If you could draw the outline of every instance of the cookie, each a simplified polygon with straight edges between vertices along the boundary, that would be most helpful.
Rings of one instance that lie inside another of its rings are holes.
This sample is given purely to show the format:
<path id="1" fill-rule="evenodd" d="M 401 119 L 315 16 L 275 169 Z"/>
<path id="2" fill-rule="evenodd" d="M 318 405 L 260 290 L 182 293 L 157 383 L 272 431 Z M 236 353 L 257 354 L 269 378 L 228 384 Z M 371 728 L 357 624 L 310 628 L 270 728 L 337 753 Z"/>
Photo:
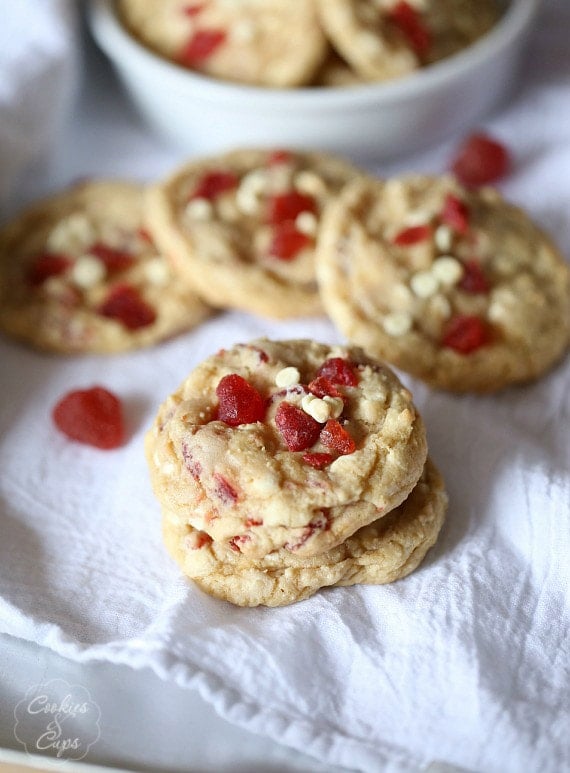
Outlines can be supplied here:
<path id="1" fill-rule="evenodd" d="M 324 215 L 318 251 L 317 268 L 324 303 L 331 318 L 350 341 L 436 387 L 458 391 L 487 392 L 535 378 L 561 358 L 570 340 L 570 270 L 549 238 L 518 208 L 506 202 L 492 189 L 467 190 L 452 178 L 412 177 L 381 182 L 362 180 L 349 184 Z"/>
<path id="2" fill-rule="evenodd" d="M 252 561 L 276 552 L 278 562 L 288 555 L 312 556 L 338 545 L 358 529 L 388 513 L 406 498 L 421 475 L 427 452 L 424 426 L 408 392 L 389 369 L 365 356 L 360 349 L 325 345 L 303 340 L 278 342 L 263 339 L 216 354 L 199 365 L 160 409 L 145 442 L 153 489 L 162 507 L 187 524 Z"/>
<path id="3" fill-rule="evenodd" d="M 320 214 L 325 206 L 348 181 L 363 173 L 343 160 L 324 154 L 258 150 L 239 150 L 224 155 L 190 162 L 165 182 L 149 190 L 147 211 L 149 224 L 157 242 L 172 262 L 175 269 L 208 302 L 215 306 L 240 309 L 275 319 L 322 313 L 314 269 L 314 248 L 319 229 Z"/>
<path id="4" fill-rule="evenodd" d="M 241 606 L 281 606 L 305 599 L 325 586 L 348 586 L 358 584 L 385 584 L 406 576 L 416 569 L 435 542 L 444 520 L 447 506 L 447 497 L 441 476 L 433 463 L 428 459 L 421 477 L 407 499 L 387 515 L 362 528 L 338 546 L 313 557 L 305 558 L 290 554 L 288 565 L 284 566 L 271 554 L 252 564 L 248 562 L 244 565 L 242 556 L 213 541 L 204 532 L 198 532 L 171 513 L 163 512 L 163 536 L 167 548 L 184 573 L 209 594 Z"/>
<path id="5" fill-rule="evenodd" d="M 396 0 L 317 0 L 322 24 L 338 53 L 363 77 L 369 80 L 385 80 L 400 77 L 457 52 L 468 46 L 488 31 L 497 20 L 499 14 L 495 0 L 411 0 L 404 2 Z"/>
<path id="6" fill-rule="evenodd" d="M 0 232 L 0 329 L 38 348 L 68 354 L 117 352 L 153 344 L 199 323 L 211 313 L 205 304 L 176 278 L 143 226 L 143 188 L 123 182 L 87 182 L 43 201 L 24 212 Z"/>
<path id="7" fill-rule="evenodd" d="M 267 0 L 197 0 L 121 0 L 119 7 L 122 20 L 131 33 L 147 46 L 159 54 L 179 64 L 216 78 L 248 84 L 280 88 L 300 86 L 309 82 L 324 59 L 328 46 L 312 1 Z"/>

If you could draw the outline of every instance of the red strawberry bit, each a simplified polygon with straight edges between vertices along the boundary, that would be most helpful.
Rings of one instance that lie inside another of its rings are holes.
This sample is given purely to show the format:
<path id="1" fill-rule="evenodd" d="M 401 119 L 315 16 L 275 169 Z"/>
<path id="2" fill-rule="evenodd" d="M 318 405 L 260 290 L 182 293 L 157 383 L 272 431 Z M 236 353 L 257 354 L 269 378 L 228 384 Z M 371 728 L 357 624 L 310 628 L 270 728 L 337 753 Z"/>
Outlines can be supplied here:
<path id="1" fill-rule="evenodd" d="M 263 520 L 261 519 L 247 518 L 246 521 L 246 527 L 254 527 L 263 525 Z"/>
<path id="2" fill-rule="evenodd" d="M 326 446 L 335 450 L 342 455 L 352 454 L 356 448 L 356 444 L 350 435 L 338 421 L 334 420 L 328 420 L 320 433 L 320 441 Z"/>
<path id="3" fill-rule="evenodd" d="M 186 66 L 192 67 L 201 64 L 214 54 L 217 49 L 226 41 L 227 35 L 225 31 L 221 29 L 202 29 L 196 31 L 191 37 L 179 54 L 179 62 Z"/>
<path id="4" fill-rule="evenodd" d="M 215 389 L 219 401 L 218 410 L 218 419 L 231 427 L 263 421 L 266 409 L 265 401 L 255 387 L 238 374 L 231 374 L 222 378 Z"/>
<path id="5" fill-rule="evenodd" d="M 101 243 L 94 243 L 88 250 L 88 252 L 98 258 L 102 262 L 109 273 L 116 273 L 131 268 L 137 259 L 131 254 L 125 251 L 115 249 Z"/>
<path id="6" fill-rule="evenodd" d="M 314 468 L 319 470 L 323 469 L 332 463 L 334 459 L 334 455 L 327 453 L 305 453 L 302 458 L 305 463 Z"/>
<path id="7" fill-rule="evenodd" d="M 225 477 L 218 473 L 214 473 L 213 477 L 215 481 L 215 495 L 226 505 L 233 505 L 238 499 L 238 493 L 228 480 Z"/>
<path id="8" fill-rule="evenodd" d="M 116 396 L 101 386 L 96 386 L 89 389 L 72 391 L 65 395 L 55 406 L 52 413 L 53 419 L 58 429 L 72 440 L 106 450 L 117 448 L 125 442 L 125 432 L 121 402 Z"/>
<path id="9" fill-rule="evenodd" d="M 460 354 L 465 355 L 469 354 L 490 343 L 490 333 L 486 324 L 478 316 L 463 315 L 459 315 L 451 319 L 444 331 L 442 339 L 442 345 L 455 351 Z"/>
<path id="10" fill-rule="evenodd" d="M 281 149 L 276 149 L 269 154 L 267 161 L 268 166 L 275 166 L 288 163 L 292 161 L 294 156 L 290 151 Z"/>
<path id="11" fill-rule="evenodd" d="M 441 215 L 441 221 L 460 234 L 465 234 L 469 227 L 469 211 L 466 204 L 454 195 L 448 194 L 445 200 L 443 209 Z"/>
<path id="12" fill-rule="evenodd" d="M 312 196 L 300 193 L 296 191 L 289 191 L 289 192 L 272 196 L 269 200 L 268 205 L 268 213 L 267 217 L 268 223 L 275 226 L 286 222 L 293 221 L 303 212 L 317 213 L 317 204 L 315 200 Z"/>
<path id="13" fill-rule="evenodd" d="M 359 379 L 352 364 L 348 360 L 338 357 L 336 358 L 330 358 L 321 365 L 317 372 L 317 377 L 325 377 L 335 384 L 337 384 L 354 387 L 358 385 Z"/>
<path id="14" fill-rule="evenodd" d="M 430 238 L 432 234 L 432 230 L 431 226 L 426 224 L 427 225 L 420 225 L 407 228 L 399 232 L 393 239 L 393 243 L 398 246 L 410 246 L 425 241 Z"/>
<path id="15" fill-rule="evenodd" d="M 260 361 L 262 363 L 267 363 L 269 360 L 269 356 L 266 352 L 259 348 L 255 347 L 251 347 L 251 349 L 257 353 Z"/>
<path id="16" fill-rule="evenodd" d="M 149 244 L 153 244 L 153 240 L 152 236 L 146 228 L 142 227 L 137 230 L 137 234 L 139 237 L 141 239 Z"/>
<path id="17" fill-rule="evenodd" d="M 299 408 L 285 401 L 278 406 L 275 416 L 275 421 L 278 428 L 283 439 L 290 451 L 302 451 L 311 447 L 318 439 L 321 428 L 321 425 L 314 419 Z"/>
<path id="18" fill-rule="evenodd" d="M 343 397 L 342 395 L 331 380 L 323 376 L 317 376 L 314 380 L 309 383 L 308 388 L 309 392 L 320 398 L 327 396 L 334 397 Z"/>
<path id="19" fill-rule="evenodd" d="M 154 310 L 141 296 L 136 288 L 126 284 L 117 285 L 111 290 L 106 299 L 97 310 L 100 315 L 117 321 L 130 330 L 136 330 L 153 324 L 156 320 L 157 316 Z"/>
<path id="20" fill-rule="evenodd" d="M 30 268 L 27 275 L 27 282 L 30 286 L 35 287 L 39 286 L 45 282 L 49 278 L 63 274 L 72 264 L 72 260 L 67 256 L 60 254 L 45 253 L 37 256 L 34 262 Z"/>
<path id="21" fill-rule="evenodd" d="M 506 147 L 489 136 L 483 133 L 476 133 L 467 138 L 460 147 L 451 165 L 452 170 L 455 175 L 464 185 L 474 187 L 491 183 L 499 179 L 509 172 L 511 164 L 510 154 Z"/>
<path id="22" fill-rule="evenodd" d="M 303 250 L 313 245 L 313 239 L 308 235 L 297 230 L 294 224 L 290 222 L 286 222 L 274 228 L 272 238 L 268 250 L 269 256 L 282 260 L 287 261 L 294 259 Z"/>
<path id="23" fill-rule="evenodd" d="M 431 43 L 431 34 L 417 10 L 404 0 L 400 0 L 389 14 L 389 18 L 399 29 L 407 39 L 411 47 L 419 57 L 424 57 L 428 53 Z"/>
<path id="24" fill-rule="evenodd" d="M 295 551 L 302 547 L 316 532 L 329 530 L 331 520 L 329 510 L 323 510 L 320 514 L 303 529 L 299 538 L 296 542 L 292 542 L 285 543 L 284 547 L 291 551 Z"/>
<path id="25" fill-rule="evenodd" d="M 182 10 L 183 14 L 190 17 L 194 17 L 203 11 L 205 4 L 203 3 L 196 3 L 190 5 L 184 6 Z"/>
<path id="26" fill-rule="evenodd" d="M 241 552 L 241 547 L 248 542 L 251 541 L 251 537 L 248 535 L 237 535 L 230 539 L 229 544 L 230 548 L 235 552 Z"/>
<path id="27" fill-rule="evenodd" d="M 188 549 L 193 550 L 201 549 L 207 545 L 211 544 L 213 540 L 206 532 L 200 531 L 193 532 L 186 538 L 185 543 Z"/>
<path id="28" fill-rule="evenodd" d="M 185 466 L 188 471 L 196 481 L 199 481 L 203 470 L 201 463 L 195 459 L 187 444 L 184 442 L 182 445 L 182 455 L 184 460 Z"/>
<path id="29" fill-rule="evenodd" d="M 458 285 L 461 290 L 471 294 L 485 294 L 489 292 L 490 288 L 489 282 L 484 273 L 480 264 L 477 260 L 469 260 L 463 265 L 464 273 Z"/>
<path id="30" fill-rule="evenodd" d="M 194 191 L 190 196 L 190 200 L 198 198 L 204 198 L 211 201 L 215 199 L 223 193 L 233 189 L 239 184 L 239 178 L 231 171 L 214 171 L 206 172 L 199 180 Z"/>

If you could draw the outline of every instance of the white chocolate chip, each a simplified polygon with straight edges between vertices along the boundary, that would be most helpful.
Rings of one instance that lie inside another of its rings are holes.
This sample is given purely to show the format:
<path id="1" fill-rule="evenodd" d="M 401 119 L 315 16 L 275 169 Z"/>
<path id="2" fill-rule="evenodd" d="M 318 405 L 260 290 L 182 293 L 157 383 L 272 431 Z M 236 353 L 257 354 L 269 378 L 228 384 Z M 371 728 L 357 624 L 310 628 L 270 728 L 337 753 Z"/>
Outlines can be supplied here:
<path id="1" fill-rule="evenodd" d="M 446 225 L 440 225 L 436 230 L 434 236 L 436 247 L 442 252 L 447 252 L 451 249 L 453 241 L 453 233 L 450 227 Z"/>
<path id="2" fill-rule="evenodd" d="M 383 321 L 383 328 L 387 334 L 393 337 L 398 337 L 407 333 L 411 330 L 413 321 L 411 315 L 406 312 L 393 312 L 385 317 Z"/>
<path id="3" fill-rule="evenodd" d="M 241 181 L 236 194 L 236 203 L 239 209 L 245 214 L 256 214 L 259 210 L 261 202 L 260 197 L 267 189 L 268 184 L 267 175 L 264 170 L 258 169 L 246 174 Z"/>
<path id="4" fill-rule="evenodd" d="M 317 217 L 311 212 L 307 211 L 302 211 L 297 217 L 295 221 L 296 230 L 306 235 L 313 236 L 317 233 L 318 225 Z"/>
<path id="5" fill-rule="evenodd" d="M 93 226 L 85 214 L 81 213 L 75 213 L 63 219 L 53 228 L 48 237 L 47 242 L 47 246 L 50 251 L 57 252 L 72 252 L 79 251 L 86 248 L 96 240 L 96 234 Z"/>
<path id="6" fill-rule="evenodd" d="M 459 261 L 452 256 L 441 256 L 435 260 L 432 266 L 432 272 L 435 277 L 441 284 L 449 286 L 455 285 L 459 281 L 463 275 L 464 271 L 463 267 Z"/>
<path id="7" fill-rule="evenodd" d="M 323 180 L 316 173 L 306 170 L 301 171 L 295 176 L 294 183 L 295 188 L 300 192 L 316 196 L 321 196 L 325 194 L 327 189 Z"/>
<path id="8" fill-rule="evenodd" d="M 429 308 L 430 312 L 436 316 L 441 320 L 448 320 L 451 316 L 452 310 L 450 302 L 445 296 L 438 293 L 430 299 Z"/>
<path id="9" fill-rule="evenodd" d="M 413 275 L 410 280 L 410 286 L 415 295 L 421 298 L 429 298 L 437 292 L 439 285 L 438 279 L 429 271 L 420 271 Z"/>
<path id="10" fill-rule="evenodd" d="M 331 417 L 331 406 L 324 400 L 315 396 L 315 395 L 310 394 L 304 396 L 301 402 L 302 409 L 319 423 L 324 423 Z"/>
<path id="11" fill-rule="evenodd" d="M 203 221 L 210 220 L 213 215 L 213 207 L 210 201 L 204 198 L 194 198 L 186 206 L 184 211 L 186 216 L 191 220 L 199 220 Z"/>
<path id="12" fill-rule="evenodd" d="M 160 466 L 160 473 L 166 476 L 171 476 L 175 474 L 177 469 L 175 464 L 172 462 L 166 462 Z"/>
<path id="13" fill-rule="evenodd" d="M 257 28 L 254 22 L 250 20 L 240 20 L 231 28 L 231 37 L 234 42 L 242 44 L 247 43 L 251 43 L 256 37 Z"/>
<path id="14" fill-rule="evenodd" d="M 281 388 L 285 388 L 300 383 L 300 375 L 299 370 L 295 367 L 285 367 L 276 374 L 275 381 L 276 385 Z"/>
<path id="15" fill-rule="evenodd" d="M 93 287 L 102 281 L 106 275 L 106 270 L 104 264 L 97 257 L 87 254 L 82 256 L 76 261 L 71 270 L 71 281 L 78 287 L 82 289 L 88 289 Z"/>
<path id="16" fill-rule="evenodd" d="M 330 407 L 330 418 L 337 419 L 342 413 L 344 409 L 344 401 L 339 397 L 333 397 L 326 395 L 322 398 Z"/>
<path id="17" fill-rule="evenodd" d="M 494 268 L 501 274 L 507 276 L 514 274 L 517 270 L 517 262 L 511 255 L 505 254 L 498 254 L 494 260 Z"/>
<path id="18" fill-rule="evenodd" d="M 155 258 L 146 263 L 144 269 L 147 280 L 153 285 L 162 287 L 168 284 L 170 277 L 170 271 L 164 260 L 160 258 Z"/>
<path id="19" fill-rule="evenodd" d="M 432 218 L 430 214 L 426 212 L 422 211 L 415 211 L 417 212 L 412 212 L 407 215 L 404 222 L 407 227 L 413 227 L 427 225 L 431 222 Z"/>

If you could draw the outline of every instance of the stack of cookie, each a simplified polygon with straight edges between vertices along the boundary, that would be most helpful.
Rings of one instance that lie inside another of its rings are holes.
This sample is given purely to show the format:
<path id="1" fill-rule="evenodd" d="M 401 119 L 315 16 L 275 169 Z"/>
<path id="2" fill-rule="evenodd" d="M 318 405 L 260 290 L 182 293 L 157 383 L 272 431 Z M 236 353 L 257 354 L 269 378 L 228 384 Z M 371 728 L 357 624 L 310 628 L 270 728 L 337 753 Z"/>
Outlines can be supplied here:
<path id="1" fill-rule="evenodd" d="M 499 17 L 499 4 L 494 0 L 294 0 L 241 0 L 237 2 L 225 0 L 120 0 L 119 10 L 122 21 L 131 34 L 156 53 L 180 65 L 212 77 L 273 88 L 289 88 L 303 86 L 351 86 L 370 81 L 382 81 L 403 76 L 464 49 L 490 30 Z"/>
<path id="2" fill-rule="evenodd" d="M 212 595 L 245 606 L 263 605 L 277 606 L 305 599 L 324 586 L 390 582 L 413 572 L 434 542 L 443 522 L 447 501 L 440 475 L 427 456 L 425 429 L 409 393 L 387 367 L 373 360 L 356 348 L 330 347 L 306 340 L 275 342 L 264 339 L 221 352 L 203 362 L 163 404 L 145 442 L 154 491 L 162 507 L 165 544 L 186 574 Z"/>

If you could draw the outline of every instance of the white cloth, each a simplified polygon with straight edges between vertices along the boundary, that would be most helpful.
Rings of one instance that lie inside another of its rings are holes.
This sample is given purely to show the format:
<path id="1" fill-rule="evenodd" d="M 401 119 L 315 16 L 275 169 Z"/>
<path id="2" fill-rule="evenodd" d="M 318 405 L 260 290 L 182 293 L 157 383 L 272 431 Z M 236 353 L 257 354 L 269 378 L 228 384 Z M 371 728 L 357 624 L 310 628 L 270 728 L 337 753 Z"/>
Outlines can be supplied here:
<path id="1" fill-rule="evenodd" d="M 391 586 L 325 590 L 306 602 L 281 609 L 240 609 L 210 598 L 183 579 L 161 545 L 158 507 L 151 493 L 140 443 L 159 403 L 211 350 L 260 335 L 337 340 L 331 325 L 323 320 L 270 323 L 235 313 L 220 315 L 193 332 L 155 348 L 114 358 L 64 359 L 42 355 L 4 340 L 0 342 L 0 500 L 0 630 L 41 644 L 78 661 L 103 660 L 151 668 L 166 679 L 197 688 L 227 719 L 326 761 L 368 771 L 417 771 L 437 761 L 487 773 L 557 773 L 569 767 L 570 513 L 570 360 L 536 383 L 487 397 L 455 396 L 433 391 L 407 377 L 427 424 L 431 454 L 445 475 L 450 495 L 449 516 L 438 543 L 417 573 Z M 570 10 L 563 0 L 546 7 L 537 29 L 522 86 L 510 104 L 484 125 L 510 145 L 516 158 L 515 170 L 503 187 L 508 196 L 525 205 L 553 234 L 567 255 L 570 251 L 570 59 L 567 46 Z M 130 442 L 120 451 L 102 452 L 68 442 L 53 429 L 49 410 L 65 391 L 101 382 L 124 399 L 128 415 Z M 116 175 L 140 169 L 153 175 L 157 156 L 166 160 L 165 150 L 119 102 L 113 111 L 106 111 L 80 159 L 72 155 L 89 129 L 83 124 L 59 178 L 84 172 L 89 162 Z M 457 140 L 381 171 L 441 170 Z M 140 152 L 142 147 L 156 149 L 155 161 Z M 105 85 L 105 105 L 113 88 Z M 99 111 L 86 111 L 91 123 Z"/>

